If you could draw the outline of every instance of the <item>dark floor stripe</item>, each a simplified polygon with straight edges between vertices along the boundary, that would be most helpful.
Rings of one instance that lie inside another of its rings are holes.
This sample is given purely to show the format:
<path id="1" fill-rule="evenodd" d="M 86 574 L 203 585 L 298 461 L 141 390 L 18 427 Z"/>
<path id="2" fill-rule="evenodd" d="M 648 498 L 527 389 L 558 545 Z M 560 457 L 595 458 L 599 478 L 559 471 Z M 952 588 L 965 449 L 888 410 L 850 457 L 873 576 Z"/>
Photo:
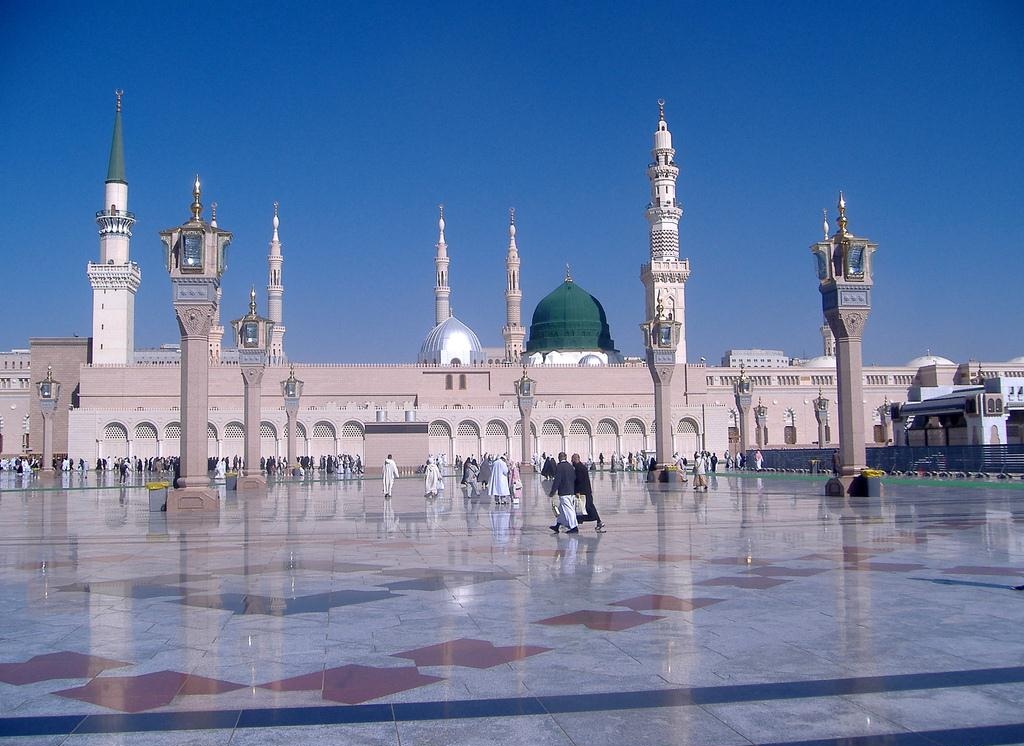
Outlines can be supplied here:
<path id="1" fill-rule="evenodd" d="M 241 728 L 258 728 L 355 723 L 395 722 L 572 713 L 813 698 L 917 690 L 953 688 L 1024 682 L 1024 666 L 930 673 L 724 686 L 680 688 L 625 692 L 536 696 L 465 700 L 372 704 L 344 706 L 336 705 L 226 710 L 0 718 L 0 738 L 19 736 L 100 733 L 145 732 Z M 961 746 L 966 743 L 987 744 L 1024 743 L 1024 724 L 983 728 L 988 736 L 958 741 L 946 738 L 951 731 L 935 731 L 928 743 Z M 862 740 L 850 739 L 792 742 L 789 746 L 855 746 L 893 743 L 902 746 L 916 746 L 920 740 Z M 866 738 L 910 738 L 909 734 L 895 734 Z"/>
<path id="2" fill-rule="evenodd" d="M 1012 744 L 1024 743 L 1024 722 L 1002 725 L 934 730 L 917 732 L 882 734 L 867 736 L 846 737 L 770 743 L 763 743 L 758 746 L 1008 746 Z"/>

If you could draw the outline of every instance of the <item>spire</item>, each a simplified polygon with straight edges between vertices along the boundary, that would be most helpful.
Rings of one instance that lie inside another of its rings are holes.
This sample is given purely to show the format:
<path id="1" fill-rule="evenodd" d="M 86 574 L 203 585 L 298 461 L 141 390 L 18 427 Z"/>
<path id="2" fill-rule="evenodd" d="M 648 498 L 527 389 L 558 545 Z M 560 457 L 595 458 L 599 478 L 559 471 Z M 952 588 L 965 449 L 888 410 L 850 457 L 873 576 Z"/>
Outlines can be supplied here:
<path id="1" fill-rule="evenodd" d="M 444 210 L 444 206 L 443 203 L 438 205 L 439 213 L 439 218 L 438 223 L 439 235 L 438 244 L 445 244 L 445 237 L 444 233 L 445 229 Z"/>
<path id="2" fill-rule="evenodd" d="M 250 295 L 249 312 L 249 316 L 253 318 L 258 317 L 255 287 L 251 285 Z"/>
<path id="3" fill-rule="evenodd" d="M 516 236 L 515 215 L 515 208 L 513 207 L 509 209 L 509 251 L 517 250 L 515 236 Z"/>
<path id="4" fill-rule="evenodd" d="M 201 185 L 199 176 L 197 172 L 195 179 L 193 190 L 193 194 L 194 200 L 190 207 L 193 221 L 201 221 L 202 205 L 200 201 L 201 191 Z"/>
<path id="5" fill-rule="evenodd" d="M 115 94 L 116 98 L 116 109 L 112 141 L 106 182 L 117 182 L 126 183 L 121 114 L 121 102 L 123 94 L 123 90 L 116 90 Z"/>
<path id="6" fill-rule="evenodd" d="M 274 210 L 274 216 L 272 221 L 273 227 L 273 232 L 272 241 L 279 241 L 278 229 L 279 227 L 279 204 L 276 200 L 273 204 Z"/>
<path id="7" fill-rule="evenodd" d="M 829 233 L 829 225 L 827 215 L 827 209 L 823 209 L 823 226 L 824 240 L 828 241 Z"/>
<path id="8" fill-rule="evenodd" d="M 447 245 L 445 239 L 445 233 L 444 204 L 438 204 L 439 213 L 438 224 L 439 237 L 436 245 L 435 262 L 435 326 L 442 323 L 452 316 L 450 304 L 450 289 L 448 279 L 448 270 L 450 262 L 447 252 Z"/>
<path id="9" fill-rule="evenodd" d="M 659 99 L 657 103 L 659 107 L 659 121 L 665 121 L 664 109 L 665 105 L 665 99 Z"/>
<path id="10" fill-rule="evenodd" d="M 839 216 L 837 222 L 839 228 L 839 232 L 843 235 L 847 235 L 846 203 L 842 191 L 840 191 L 837 205 L 839 212 Z"/>
<path id="11" fill-rule="evenodd" d="M 569 263 L 566 263 L 565 268 L 565 282 L 573 282 L 571 274 L 571 269 Z"/>
<path id="12" fill-rule="evenodd" d="M 211 220 L 210 225 L 213 227 L 217 227 L 217 216 L 216 218 L 217 203 L 212 201 L 211 206 Z"/>

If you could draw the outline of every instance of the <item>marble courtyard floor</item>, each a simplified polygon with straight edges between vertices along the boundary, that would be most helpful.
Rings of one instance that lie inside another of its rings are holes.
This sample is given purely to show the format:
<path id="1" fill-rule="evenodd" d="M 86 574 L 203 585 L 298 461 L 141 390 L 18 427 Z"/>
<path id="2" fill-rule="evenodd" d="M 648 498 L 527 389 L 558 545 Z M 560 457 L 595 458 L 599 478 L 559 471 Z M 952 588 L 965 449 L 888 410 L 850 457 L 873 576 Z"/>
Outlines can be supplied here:
<path id="1" fill-rule="evenodd" d="M 552 535 L 549 500 L 531 475 L 521 505 L 511 508 L 464 496 L 450 478 L 447 496 L 427 502 L 420 479 L 402 479 L 386 507 L 377 481 L 279 483 L 264 496 L 226 495 L 219 515 L 203 523 L 150 513 L 145 489 L 74 481 L 65 488 L 27 489 L 8 474 L 0 477 L 0 744 L 343 744 L 805 744 L 826 745 L 1024 744 L 1024 594 L 1009 587 L 1024 582 L 1024 484 L 916 485 L 891 481 L 881 500 L 827 501 L 818 478 L 718 476 L 705 496 L 687 488 L 651 492 L 637 475 L 595 475 L 596 502 L 610 531 L 598 535 L 590 522 L 576 536 Z"/>

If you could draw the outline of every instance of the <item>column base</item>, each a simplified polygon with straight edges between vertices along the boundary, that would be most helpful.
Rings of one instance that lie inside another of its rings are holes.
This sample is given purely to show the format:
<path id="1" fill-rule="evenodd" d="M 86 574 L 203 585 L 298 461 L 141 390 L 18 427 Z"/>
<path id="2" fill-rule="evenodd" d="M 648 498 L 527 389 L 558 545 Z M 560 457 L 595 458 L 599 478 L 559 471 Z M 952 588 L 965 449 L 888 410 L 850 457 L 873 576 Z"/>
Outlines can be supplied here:
<path id="1" fill-rule="evenodd" d="M 674 484 L 683 484 L 686 480 L 686 473 L 675 468 L 669 469 L 667 464 L 656 465 L 655 469 L 647 472 L 646 481 L 649 483 Z"/>
<path id="2" fill-rule="evenodd" d="M 535 473 L 535 469 L 532 463 L 520 463 L 519 466 L 520 473 Z"/>
<path id="3" fill-rule="evenodd" d="M 167 498 L 167 512 L 210 512 L 219 510 L 219 495 L 218 490 L 208 487 L 186 487 L 169 490 Z"/>
<path id="4" fill-rule="evenodd" d="M 267 481 L 265 477 L 261 475 L 245 475 L 237 477 L 237 485 L 236 489 L 240 491 L 249 490 L 259 490 L 266 489 Z"/>

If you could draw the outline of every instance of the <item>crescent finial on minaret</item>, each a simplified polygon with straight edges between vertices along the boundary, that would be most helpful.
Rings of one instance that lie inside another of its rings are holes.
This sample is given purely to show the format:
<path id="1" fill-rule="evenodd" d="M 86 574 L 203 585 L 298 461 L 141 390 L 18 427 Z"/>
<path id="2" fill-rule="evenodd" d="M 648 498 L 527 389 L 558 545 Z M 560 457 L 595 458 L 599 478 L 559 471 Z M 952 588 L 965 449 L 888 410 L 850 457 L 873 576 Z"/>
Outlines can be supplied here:
<path id="1" fill-rule="evenodd" d="M 515 217 L 515 208 L 513 207 L 509 209 L 509 233 L 510 239 L 514 239 L 516 234 Z"/>
<path id="2" fill-rule="evenodd" d="M 439 229 L 439 242 L 443 244 L 445 240 L 444 235 L 445 228 L 446 226 L 444 218 L 444 204 L 442 203 L 438 205 L 439 213 L 438 227 Z"/>
<path id="3" fill-rule="evenodd" d="M 217 216 L 216 218 L 217 202 L 211 202 L 211 223 L 210 223 L 212 227 L 217 227 Z"/>
<path id="4" fill-rule="evenodd" d="M 572 282 L 570 263 L 566 263 L 565 268 L 565 282 Z"/>
<path id="5" fill-rule="evenodd" d="M 251 285 L 250 296 L 249 313 L 251 317 L 257 317 L 257 311 L 256 296 L 255 287 Z"/>
<path id="6" fill-rule="evenodd" d="M 839 213 L 837 221 L 841 234 L 847 234 L 846 204 L 842 190 L 840 191 L 837 205 Z"/>
<path id="7" fill-rule="evenodd" d="M 664 121 L 665 117 L 664 115 L 665 101 L 664 99 L 658 99 L 659 115 L 659 121 Z"/>
<path id="8" fill-rule="evenodd" d="M 122 102 L 122 98 L 125 92 L 121 89 L 115 90 L 116 102 L 116 112 L 121 112 Z"/>
<path id="9" fill-rule="evenodd" d="M 829 232 L 829 225 L 827 215 L 827 208 L 823 210 L 823 226 L 824 239 L 827 240 Z"/>
<path id="10" fill-rule="evenodd" d="M 276 200 L 273 204 L 274 210 L 274 215 L 272 220 L 273 230 L 273 240 L 275 241 L 279 240 L 278 234 L 279 222 L 279 204 Z"/>

